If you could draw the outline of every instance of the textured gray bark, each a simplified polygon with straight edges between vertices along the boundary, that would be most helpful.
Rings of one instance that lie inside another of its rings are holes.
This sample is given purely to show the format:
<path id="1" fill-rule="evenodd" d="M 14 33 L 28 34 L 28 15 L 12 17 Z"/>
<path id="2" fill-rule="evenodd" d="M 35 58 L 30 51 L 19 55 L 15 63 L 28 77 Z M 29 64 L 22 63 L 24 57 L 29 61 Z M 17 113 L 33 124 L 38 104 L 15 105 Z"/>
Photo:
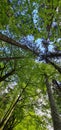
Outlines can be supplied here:
<path id="1" fill-rule="evenodd" d="M 61 130 L 61 119 L 58 112 L 56 104 L 54 99 L 50 85 L 48 81 L 48 79 L 47 75 L 45 76 L 46 82 L 47 91 L 48 95 L 51 109 L 51 112 L 52 118 L 54 130 Z"/>

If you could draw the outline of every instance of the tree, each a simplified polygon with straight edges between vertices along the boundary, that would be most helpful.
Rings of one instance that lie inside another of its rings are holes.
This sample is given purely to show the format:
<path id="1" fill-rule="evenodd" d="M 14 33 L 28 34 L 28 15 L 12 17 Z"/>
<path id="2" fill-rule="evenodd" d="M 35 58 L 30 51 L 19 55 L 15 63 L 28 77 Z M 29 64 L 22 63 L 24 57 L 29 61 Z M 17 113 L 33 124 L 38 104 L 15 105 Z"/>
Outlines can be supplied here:
<path id="1" fill-rule="evenodd" d="M 0 67 L 0 72 L 1 92 L 1 96 L 3 96 L 2 93 L 7 88 L 8 94 L 6 95 L 11 95 L 12 97 L 12 99 L 9 99 L 9 102 L 12 102 L 13 101 L 13 104 L 17 104 L 13 99 L 14 96 L 15 98 L 15 93 L 17 90 L 17 95 L 16 99 L 18 99 L 18 93 L 20 98 L 19 90 L 21 89 L 22 91 L 22 87 L 20 85 L 27 81 L 28 80 L 28 76 L 32 75 L 31 81 L 32 79 L 33 84 L 37 84 L 37 85 L 42 91 L 45 89 L 44 80 L 44 76 L 42 76 L 46 72 L 47 75 L 50 76 L 50 82 L 52 82 L 53 78 L 56 79 L 56 77 L 59 82 L 61 78 L 60 56 L 61 57 L 60 37 L 61 26 L 60 19 L 61 2 L 56 0 L 49 1 L 47 0 L 46 2 L 43 0 L 43 2 L 39 0 L 37 1 L 32 1 L 24 0 L 26 1 L 18 0 L 12 1 L 10 0 L 2 2 L 2 0 L 0 1 L 1 5 L 0 4 L 1 11 L 0 30 L 0 40 L 1 45 L 0 46 L 1 53 L 0 62 L 1 60 Z M 54 109 L 55 115 L 53 118 L 53 114 L 52 115 L 54 130 L 58 130 L 61 129 L 61 124 L 60 126 L 61 121 L 60 119 L 58 120 L 56 121 L 56 114 L 57 116 L 56 106 L 52 107 L 51 99 L 51 97 L 54 103 L 55 102 L 53 98 L 52 97 L 52 94 L 50 89 L 48 80 L 47 80 L 45 76 L 46 82 L 47 83 L 46 86 L 48 87 L 47 92 L 48 94 L 51 107 L 51 112 L 53 113 L 53 111 Z M 2 119 L 6 119 L 4 124 L 7 126 L 10 124 L 10 118 L 12 119 L 14 111 L 11 113 L 12 109 L 6 105 L 7 110 L 5 111 L 8 111 L 6 118 L 2 117 L 4 118 Z M 11 82 L 15 82 L 16 81 L 18 90 L 16 89 L 12 91 L 11 91 L 9 87 L 7 87 Z M 34 37 L 34 41 L 31 42 L 28 40 L 27 36 L 31 37 L 30 36 L 30 35 Z M 37 44 L 35 41 L 35 40 L 39 38 L 41 38 L 41 43 Z M 29 84 L 30 90 L 26 93 L 32 95 L 30 92 L 31 90 L 31 86 Z M 54 95 L 56 96 L 56 102 L 58 101 L 57 98 L 57 94 L 55 95 L 55 91 L 54 90 Z M 52 49 L 50 48 L 53 47 L 52 52 L 48 49 Z M 36 64 L 35 60 L 37 56 L 37 62 Z M 3 84 L 5 84 L 5 88 L 3 88 Z M 51 41 L 53 41 L 52 43 L 52 47 L 51 45 Z M 44 63 L 40 63 L 40 62 L 44 61 Z M 26 79 L 24 75 L 24 74 L 26 74 Z M 40 88 L 40 84 L 43 87 Z M 57 125 L 55 124 L 55 120 L 57 123 Z M 43 82 L 40 81 L 42 81 L 42 77 L 43 77 Z M 35 87 L 34 89 L 36 90 L 37 88 Z M 11 92 L 13 92 L 14 91 L 13 95 Z M 10 106 L 10 103 L 7 104 Z M 3 128 L 3 125 L 0 126 Z M 59 127 L 57 129 L 56 125 L 57 126 Z M 58 41 L 59 39 L 59 43 L 58 45 Z M 15 107 L 16 109 L 16 105 L 14 105 Z M 24 102 L 26 103 L 25 99 Z M 44 94 L 46 93 L 44 92 L 43 92 Z M 42 50 L 41 48 L 42 45 Z M 20 73 L 19 71 L 20 68 Z M 39 79 L 37 78 L 40 77 Z M 21 83 L 20 81 L 21 78 Z M 26 96 L 25 97 L 27 100 Z M 4 111 L 4 106 L 3 109 Z M 6 22 L 5 20 L 6 18 Z M 29 58 L 29 62 L 28 60 Z M 34 59 L 34 63 L 33 61 Z M 37 73 L 37 77 L 36 75 Z M 37 79 L 37 83 L 36 81 Z"/>
<path id="2" fill-rule="evenodd" d="M 47 75 L 45 73 L 46 84 L 48 95 L 51 108 L 51 112 L 53 121 L 54 130 L 57 130 L 61 128 L 61 119 L 58 113 L 56 104 L 55 103 L 54 99 L 50 86 L 50 84 L 49 84 Z"/>

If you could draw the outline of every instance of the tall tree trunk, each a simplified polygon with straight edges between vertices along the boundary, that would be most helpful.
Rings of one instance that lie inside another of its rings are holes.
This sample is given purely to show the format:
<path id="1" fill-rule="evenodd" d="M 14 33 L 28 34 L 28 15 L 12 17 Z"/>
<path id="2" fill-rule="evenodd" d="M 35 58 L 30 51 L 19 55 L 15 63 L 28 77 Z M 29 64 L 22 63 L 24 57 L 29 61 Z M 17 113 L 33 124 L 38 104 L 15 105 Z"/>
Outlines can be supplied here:
<path id="1" fill-rule="evenodd" d="M 1 122 L 0 123 L 0 130 L 4 130 L 4 128 L 6 124 L 12 115 L 13 112 L 16 106 L 19 101 L 19 98 L 21 102 L 23 100 L 22 95 L 25 90 L 27 87 L 29 83 L 29 80 L 26 85 L 22 90 L 18 97 L 16 99 L 12 106 L 11 106 L 7 112 L 4 116 Z"/>
<path id="2" fill-rule="evenodd" d="M 50 85 L 48 81 L 48 79 L 47 75 L 45 75 L 46 83 L 47 91 L 49 99 L 51 110 L 52 119 L 53 123 L 54 130 L 61 130 L 61 119 L 58 112 L 56 104 L 54 99 Z"/>

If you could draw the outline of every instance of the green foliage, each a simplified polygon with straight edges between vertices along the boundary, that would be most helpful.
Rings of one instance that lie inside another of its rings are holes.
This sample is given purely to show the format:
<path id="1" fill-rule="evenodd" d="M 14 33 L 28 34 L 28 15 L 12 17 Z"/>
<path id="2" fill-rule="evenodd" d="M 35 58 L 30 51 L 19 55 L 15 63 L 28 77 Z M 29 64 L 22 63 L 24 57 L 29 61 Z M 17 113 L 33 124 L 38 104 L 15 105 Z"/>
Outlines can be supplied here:
<path id="1" fill-rule="evenodd" d="M 18 0 L 14 1 L 11 2 L 11 3 L 6 0 L 3 3 L 2 0 L 0 0 L 0 13 L 1 11 L 0 16 L 1 14 L 0 19 L 0 29 L 3 29 L 8 26 L 8 27 L 10 31 L 11 32 L 12 32 L 17 36 L 19 37 L 24 36 L 31 34 L 32 34 L 36 37 L 34 38 L 38 37 L 42 37 L 44 34 L 45 38 L 46 38 L 48 34 L 47 32 L 46 34 L 46 29 L 48 24 L 51 24 L 51 20 L 53 16 L 55 20 L 57 16 L 59 17 L 58 20 L 60 17 L 60 13 L 59 11 L 59 16 L 56 11 L 56 9 L 58 5 L 60 10 L 60 0 L 58 2 L 57 0 L 52 2 L 44 1 L 43 2 L 39 0 L 38 1 L 34 0 L 36 1 L 30 1 L 30 2 L 27 0 L 23 2 L 22 0 L 19 3 Z M 36 12 L 34 13 L 33 11 L 37 9 L 38 10 L 37 13 Z M 35 17 L 36 23 L 34 23 L 34 18 L 32 18 Z M 36 18 L 35 16 L 36 13 L 38 15 L 38 18 L 36 15 Z M 38 28 L 41 28 L 41 30 L 40 32 Z"/>
<path id="2" fill-rule="evenodd" d="M 2 120 L 6 115 L 12 106 L 18 98 L 20 94 L 20 96 L 19 100 L 18 100 L 10 117 L 6 124 L 5 129 L 8 130 L 9 127 L 13 126 L 14 127 L 9 129 L 20 130 L 18 129 L 25 130 L 47 130 L 47 125 L 50 123 L 51 126 L 51 117 L 49 120 L 49 116 L 47 119 L 47 115 L 40 115 L 40 116 L 36 114 L 35 109 L 36 108 L 41 111 L 46 112 L 49 110 L 49 104 L 48 99 L 46 99 L 47 96 L 46 91 L 47 91 L 45 83 L 45 72 L 48 76 L 50 84 L 52 84 L 52 79 L 55 79 L 59 81 L 61 80 L 61 76 L 58 72 L 51 64 L 39 62 L 36 62 L 36 56 L 32 53 L 28 51 L 24 50 L 23 50 L 18 47 L 13 46 L 3 41 L 0 41 L 0 58 L 5 58 L 14 57 L 19 57 L 18 59 L 8 60 L 4 60 L 0 61 L 0 79 L 13 69 L 15 70 L 14 73 L 5 79 L 0 83 L 0 120 Z M 28 35 L 33 35 L 34 39 L 43 38 L 47 39 L 50 38 L 51 41 L 54 41 L 61 37 L 61 1 L 55 0 L 50 1 L 46 0 L 40 1 L 42 0 L 19 0 L 21 1 L 16 0 L 12 0 L 12 3 L 8 0 L 3 0 L 5 1 L 0 0 L 0 31 L 5 31 L 6 36 L 14 37 L 14 39 L 18 40 Z M 55 91 L 53 91 L 56 102 L 58 106 L 59 112 L 61 112 L 60 98 L 59 94 L 55 93 Z M 58 25 L 56 29 L 52 27 L 52 22 L 53 22 L 56 21 Z M 57 40 L 56 42 L 52 43 L 55 45 L 61 50 L 60 42 L 58 46 Z M 39 101 L 37 100 L 43 98 L 42 99 L 42 103 L 37 102 Z M 50 32 L 52 36 L 48 37 Z M 42 96 L 43 95 L 44 99 Z"/>
<path id="3" fill-rule="evenodd" d="M 38 130 L 36 129 L 41 130 L 39 129 L 43 130 L 43 129 L 47 130 L 45 125 L 46 125 L 43 119 L 39 117 L 34 115 L 35 114 L 31 114 L 31 115 L 25 117 L 24 120 L 15 127 L 15 130 L 20 130 L 18 129 L 25 130 L 33 130 L 31 129 Z M 43 128 L 42 126 L 43 123 Z M 42 120 L 43 120 L 43 121 L 42 122 Z"/>

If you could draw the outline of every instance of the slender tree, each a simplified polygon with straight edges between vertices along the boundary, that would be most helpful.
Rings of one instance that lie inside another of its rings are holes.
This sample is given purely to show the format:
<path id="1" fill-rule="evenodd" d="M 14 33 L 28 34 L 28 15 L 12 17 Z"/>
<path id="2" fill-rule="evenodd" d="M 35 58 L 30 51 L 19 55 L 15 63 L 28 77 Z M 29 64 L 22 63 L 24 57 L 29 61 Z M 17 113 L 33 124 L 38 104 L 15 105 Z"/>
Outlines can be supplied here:
<path id="1" fill-rule="evenodd" d="M 54 130 L 60 130 L 61 128 L 61 118 L 58 112 L 57 108 L 53 95 L 51 88 L 51 84 L 50 86 L 48 79 L 48 77 L 45 73 L 45 82 L 46 80 L 45 84 L 46 82 L 47 91 L 49 99 L 51 109 L 51 113 L 52 117 Z"/>
<path id="2" fill-rule="evenodd" d="M 4 116 L 1 122 L 0 123 L 0 129 L 3 130 L 4 130 L 4 128 L 7 123 L 11 117 L 14 110 L 16 106 L 20 99 L 21 102 L 22 98 L 23 100 L 22 95 L 27 87 L 29 83 L 29 80 L 26 85 L 23 89 L 21 93 L 19 95 L 14 102 L 10 107 Z"/>

